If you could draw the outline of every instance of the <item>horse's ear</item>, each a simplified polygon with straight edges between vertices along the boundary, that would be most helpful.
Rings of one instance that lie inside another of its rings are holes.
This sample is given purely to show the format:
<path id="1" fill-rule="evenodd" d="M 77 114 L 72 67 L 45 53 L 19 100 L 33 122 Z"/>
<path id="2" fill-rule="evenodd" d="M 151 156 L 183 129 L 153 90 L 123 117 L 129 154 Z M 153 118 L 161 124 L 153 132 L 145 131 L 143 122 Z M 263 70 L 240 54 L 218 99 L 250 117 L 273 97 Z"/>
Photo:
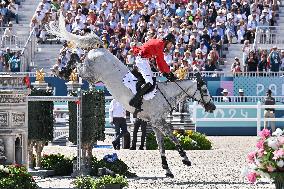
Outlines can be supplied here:
<path id="1" fill-rule="evenodd" d="M 200 72 L 196 72 L 195 75 L 198 86 L 199 87 L 200 87 L 205 84 L 204 80 L 203 80 L 201 75 Z"/>
<path id="2" fill-rule="evenodd" d="M 201 81 L 202 79 L 200 72 L 196 72 L 195 75 L 195 76 L 197 80 L 197 81 Z"/>

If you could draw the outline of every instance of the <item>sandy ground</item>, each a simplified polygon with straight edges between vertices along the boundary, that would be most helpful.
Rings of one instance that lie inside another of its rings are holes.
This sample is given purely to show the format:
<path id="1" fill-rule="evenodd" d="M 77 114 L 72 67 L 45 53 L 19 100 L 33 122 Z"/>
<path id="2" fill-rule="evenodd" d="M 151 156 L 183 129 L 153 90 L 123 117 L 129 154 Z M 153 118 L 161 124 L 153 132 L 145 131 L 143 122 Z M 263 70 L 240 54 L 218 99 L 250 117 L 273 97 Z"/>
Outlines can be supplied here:
<path id="1" fill-rule="evenodd" d="M 256 188 L 263 189 L 271 189 L 275 187 L 271 182 L 267 181 L 260 182 L 254 185 L 250 184 L 240 176 L 242 168 L 246 165 L 246 157 L 247 153 L 254 149 L 257 139 L 256 137 L 208 137 L 213 143 L 213 150 L 205 151 L 187 151 L 187 154 L 193 164 L 190 168 L 183 165 L 177 151 L 166 151 L 169 166 L 176 178 L 166 178 L 165 173 L 161 166 L 161 161 L 159 152 L 157 150 L 153 151 L 136 151 L 124 150 L 116 151 L 112 149 L 94 149 L 92 154 L 101 159 L 105 154 L 117 152 L 119 158 L 123 160 L 131 169 L 131 172 L 135 172 L 139 178 L 129 179 L 129 189 L 203 189 L 252 189 Z M 49 178 L 37 180 L 38 185 L 43 188 L 72 188 L 72 178 L 68 177 L 56 177 L 52 178 Z M 47 154 L 54 153 L 60 153 L 71 156 L 76 154 L 76 147 L 56 146 L 46 146 L 43 152 Z"/>

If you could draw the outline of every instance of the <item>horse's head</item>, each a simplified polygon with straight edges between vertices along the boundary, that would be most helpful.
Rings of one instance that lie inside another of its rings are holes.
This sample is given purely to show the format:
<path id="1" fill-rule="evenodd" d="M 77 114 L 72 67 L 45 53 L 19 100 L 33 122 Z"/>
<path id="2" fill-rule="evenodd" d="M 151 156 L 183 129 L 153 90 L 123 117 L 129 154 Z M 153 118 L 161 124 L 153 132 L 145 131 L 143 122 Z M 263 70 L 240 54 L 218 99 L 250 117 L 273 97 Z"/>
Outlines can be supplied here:
<path id="1" fill-rule="evenodd" d="M 200 73 L 198 71 L 195 75 L 197 84 L 197 89 L 195 93 L 199 92 L 200 96 L 201 97 L 197 97 L 197 95 L 194 95 L 195 97 L 194 101 L 195 100 L 204 107 L 205 111 L 208 112 L 212 113 L 216 108 L 216 106 L 215 106 L 212 98 L 210 94 L 209 95 L 209 90 L 208 90 L 205 82 L 202 78 Z"/>

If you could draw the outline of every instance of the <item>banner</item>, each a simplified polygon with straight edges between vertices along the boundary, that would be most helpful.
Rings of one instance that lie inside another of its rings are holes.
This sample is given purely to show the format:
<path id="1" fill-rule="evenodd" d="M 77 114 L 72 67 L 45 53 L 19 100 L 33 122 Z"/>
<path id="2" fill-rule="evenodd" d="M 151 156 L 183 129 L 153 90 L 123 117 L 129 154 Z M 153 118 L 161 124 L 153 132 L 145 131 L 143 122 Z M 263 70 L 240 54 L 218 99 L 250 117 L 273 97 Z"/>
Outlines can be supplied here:
<path id="1" fill-rule="evenodd" d="M 247 96 L 266 96 L 266 92 L 269 88 L 270 89 L 272 90 L 273 96 L 284 96 L 284 77 L 235 77 L 233 81 L 234 90 L 234 94 L 237 95 L 238 93 L 239 88 L 245 89 L 244 90 L 244 94 Z"/>

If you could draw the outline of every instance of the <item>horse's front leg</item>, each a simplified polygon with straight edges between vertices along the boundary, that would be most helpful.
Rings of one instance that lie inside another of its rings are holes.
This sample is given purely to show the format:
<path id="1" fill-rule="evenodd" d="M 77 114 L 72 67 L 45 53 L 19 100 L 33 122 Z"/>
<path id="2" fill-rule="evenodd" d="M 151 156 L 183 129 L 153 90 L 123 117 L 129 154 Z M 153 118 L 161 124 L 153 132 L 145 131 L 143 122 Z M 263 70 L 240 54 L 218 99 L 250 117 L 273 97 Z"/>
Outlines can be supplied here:
<path id="1" fill-rule="evenodd" d="M 182 147 L 181 148 L 180 142 L 177 138 L 173 133 L 171 128 L 171 124 L 167 123 L 164 119 L 161 122 L 161 128 L 159 128 L 164 135 L 169 137 L 171 141 L 175 144 L 176 148 L 180 155 L 183 159 L 182 161 L 184 165 L 191 166 L 191 163 L 186 154 L 186 153 Z"/>
<path id="2" fill-rule="evenodd" d="M 156 128 L 153 128 L 154 132 L 155 132 L 156 138 L 160 153 L 162 161 L 162 166 L 164 170 L 165 168 L 166 172 L 166 176 L 169 177 L 173 178 L 174 176 L 168 166 L 168 165 L 165 154 L 164 140 L 163 136 L 164 137 L 161 131 Z"/>

